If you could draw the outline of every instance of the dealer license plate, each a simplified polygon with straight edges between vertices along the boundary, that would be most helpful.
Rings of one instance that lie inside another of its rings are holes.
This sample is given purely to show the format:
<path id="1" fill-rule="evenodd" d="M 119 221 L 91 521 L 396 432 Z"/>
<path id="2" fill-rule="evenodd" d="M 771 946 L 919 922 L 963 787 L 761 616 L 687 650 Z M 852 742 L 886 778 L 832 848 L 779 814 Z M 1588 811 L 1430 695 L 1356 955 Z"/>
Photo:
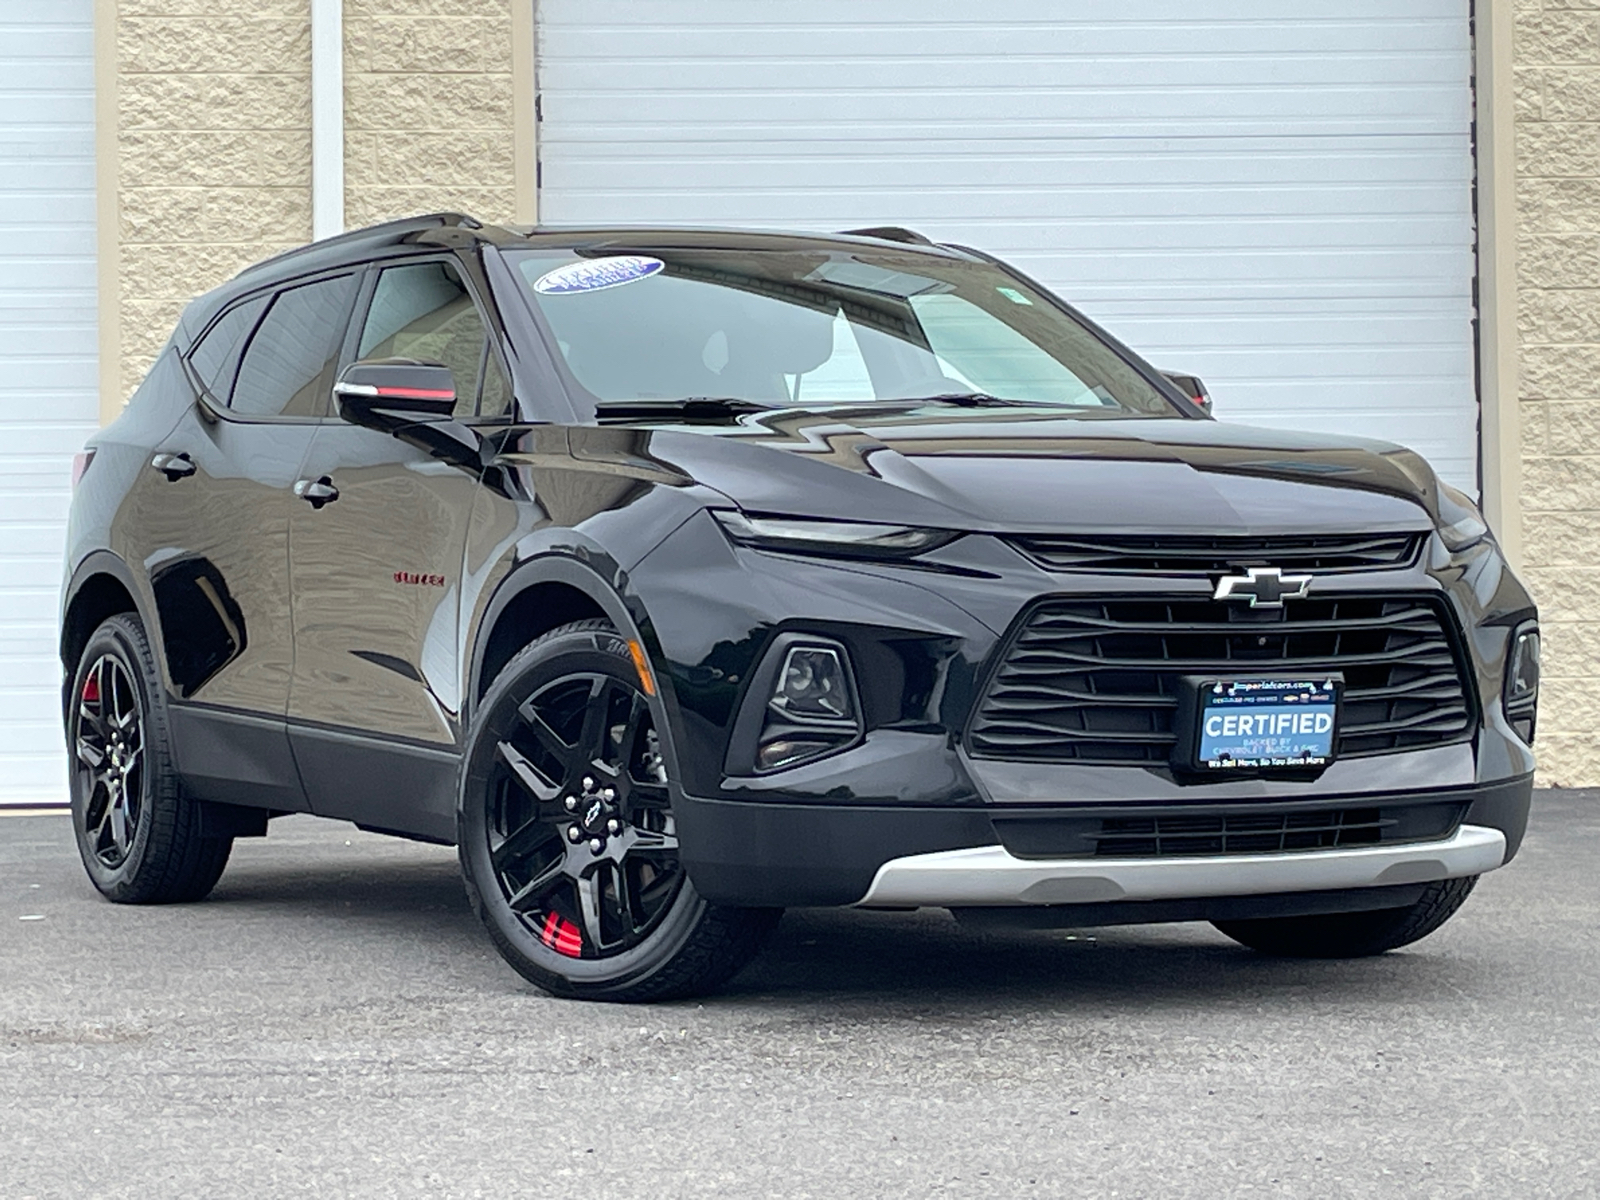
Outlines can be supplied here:
<path id="1" fill-rule="evenodd" d="M 1239 678 L 1196 681 L 1194 765 L 1203 770 L 1322 768 L 1332 762 L 1335 753 L 1342 682 L 1338 676 L 1330 678 Z"/>

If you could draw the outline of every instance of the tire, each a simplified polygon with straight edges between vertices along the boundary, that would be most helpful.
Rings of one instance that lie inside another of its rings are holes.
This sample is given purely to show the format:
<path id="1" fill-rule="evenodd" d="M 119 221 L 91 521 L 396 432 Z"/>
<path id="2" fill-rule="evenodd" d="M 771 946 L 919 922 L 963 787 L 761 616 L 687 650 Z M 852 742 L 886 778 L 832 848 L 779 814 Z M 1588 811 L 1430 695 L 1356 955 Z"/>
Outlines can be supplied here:
<path id="1" fill-rule="evenodd" d="M 697 894 L 679 862 L 666 762 L 655 732 L 659 709 L 644 693 L 628 644 L 608 621 L 592 619 L 563 626 L 533 641 L 506 664 L 479 704 L 468 735 L 458 787 L 458 851 L 469 900 L 504 959 L 527 980 L 556 996 L 628 1002 L 674 999 L 709 992 L 730 978 L 765 947 L 782 911 L 711 905 Z"/>
<path id="2" fill-rule="evenodd" d="M 1478 881 L 1476 876 L 1427 883 L 1421 898 L 1407 907 L 1352 913 L 1214 922 L 1215 927 L 1227 936 L 1256 951 L 1274 956 L 1308 958 L 1350 958 L 1376 955 L 1416 942 L 1437 930 L 1460 908 Z"/>
<path id="3" fill-rule="evenodd" d="M 111 616 L 92 633 L 75 669 L 66 720 L 73 822 L 80 855 L 93 885 L 109 900 L 129 905 L 196 901 L 205 897 L 219 880 L 231 852 L 232 838 L 203 836 L 199 804 L 183 794 L 175 771 L 169 721 L 155 659 L 141 621 L 132 613 Z"/>

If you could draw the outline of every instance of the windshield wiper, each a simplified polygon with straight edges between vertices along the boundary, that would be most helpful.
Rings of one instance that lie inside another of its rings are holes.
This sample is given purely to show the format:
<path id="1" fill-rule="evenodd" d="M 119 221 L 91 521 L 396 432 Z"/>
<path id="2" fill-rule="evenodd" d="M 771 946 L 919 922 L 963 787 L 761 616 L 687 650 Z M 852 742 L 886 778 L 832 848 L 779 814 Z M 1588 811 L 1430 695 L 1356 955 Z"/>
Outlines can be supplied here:
<path id="1" fill-rule="evenodd" d="M 714 420 L 752 413 L 771 411 L 780 406 L 744 399 L 725 397 L 686 397 L 667 399 L 642 398 L 638 399 L 599 400 L 595 405 L 596 417 L 601 423 L 658 419 Z"/>
<path id="2" fill-rule="evenodd" d="M 985 393 L 975 392 L 954 392 L 924 396 L 908 397 L 896 402 L 909 403 L 945 403 L 963 407 L 979 408 L 986 407 L 1052 406 L 1052 402 L 1042 401 L 1006 399 Z"/>

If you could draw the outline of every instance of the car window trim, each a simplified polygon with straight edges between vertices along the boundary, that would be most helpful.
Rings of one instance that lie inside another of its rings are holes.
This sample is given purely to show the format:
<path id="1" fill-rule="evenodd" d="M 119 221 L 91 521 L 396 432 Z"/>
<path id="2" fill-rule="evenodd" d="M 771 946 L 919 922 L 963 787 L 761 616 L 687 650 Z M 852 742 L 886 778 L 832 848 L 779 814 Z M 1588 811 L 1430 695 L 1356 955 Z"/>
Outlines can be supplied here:
<path id="1" fill-rule="evenodd" d="M 528 425 L 574 425 L 593 424 L 592 412 L 586 420 L 576 400 L 576 381 L 568 381 L 564 363 L 541 323 L 540 315 L 520 284 L 516 271 L 498 246 L 480 247 L 480 262 L 485 288 L 494 298 L 502 323 L 502 356 L 509 368 L 505 376 L 512 389 L 512 409 L 504 423 Z"/>

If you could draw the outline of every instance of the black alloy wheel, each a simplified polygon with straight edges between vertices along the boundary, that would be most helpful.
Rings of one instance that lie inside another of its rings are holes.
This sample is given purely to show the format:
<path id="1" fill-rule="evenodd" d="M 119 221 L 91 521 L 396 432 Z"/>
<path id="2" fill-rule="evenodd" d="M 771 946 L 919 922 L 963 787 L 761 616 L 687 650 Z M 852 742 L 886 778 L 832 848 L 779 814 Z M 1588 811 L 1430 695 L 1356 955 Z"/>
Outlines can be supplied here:
<path id="1" fill-rule="evenodd" d="M 110 871 L 122 867 L 132 848 L 143 806 L 143 728 L 138 695 L 124 664 L 112 653 L 103 653 L 88 666 L 78 692 L 74 763 L 84 807 L 80 832 L 90 853 Z"/>
<path id="2" fill-rule="evenodd" d="M 506 960 L 532 982 L 556 994 L 622 1000 L 658 999 L 702 992 L 728 978 L 760 949 L 778 914 L 708 905 L 695 892 L 680 863 L 667 768 L 651 705 L 627 643 L 607 622 L 590 620 L 561 628 L 529 645 L 505 667 L 480 705 L 464 760 L 459 816 L 459 853 L 472 901 Z"/>
<path id="3" fill-rule="evenodd" d="M 119 903 L 159 903 L 198 900 L 210 892 L 226 866 L 233 839 L 206 836 L 200 804 L 183 793 L 175 769 L 159 670 L 141 622 L 133 613 L 111 616 L 89 636 L 70 685 L 66 716 L 71 765 L 70 786 L 76 841 L 89 878 L 104 896 Z"/>
<path id="4" fill-rule="evenodd" d="M 637 686 L 603 673 L 578 673 L 547 684 L 517 707 L 517 724 L 496 745 L 498 759 L 491 783 L 491 858 L 503 899 L 557 952 L 573 957 L 604 958 L 640 944 L 666 911 L 683 880 L 664 770 L 645 695 Z"/>

